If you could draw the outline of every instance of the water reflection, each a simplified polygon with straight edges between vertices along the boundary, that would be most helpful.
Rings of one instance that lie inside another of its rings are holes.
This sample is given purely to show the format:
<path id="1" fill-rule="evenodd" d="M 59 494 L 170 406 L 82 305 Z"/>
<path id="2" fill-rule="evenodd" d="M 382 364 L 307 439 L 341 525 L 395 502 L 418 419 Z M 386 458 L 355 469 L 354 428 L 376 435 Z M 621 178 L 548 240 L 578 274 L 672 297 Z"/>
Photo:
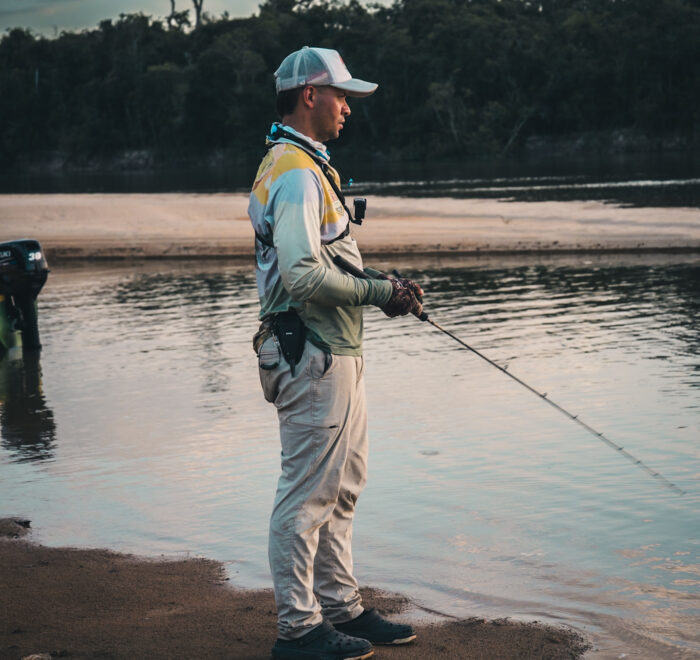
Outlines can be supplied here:
<path id="1" fill-rule="evenodd" d="M 40 358 L 40 352 L 36 350 L 22 352 L 21 348 L 12 348 L 0 356 L 0 434 L 2 447 L 10 452 L 17 461 L 41 461 L 53 458 L 56 438 L 56 427 L 52 410 L 48 406 L 42 388 Z"/>
<path id="2" fill-rule="evenodd" d="M 250 321 L 251 310 L 257 307 L 257 301 L 251 293 L 252 274 L 245 270 L 235 270 L 222 273 L 185 272 L 174 274 L 156 274 L 138 275 L 117 284 L 111 295 L 115 303 L 143 322 L 144 331 L 170 323 L 170 336 L 176 326 L 181 333 L 180 341 L 184 341 L 191 346 L 191 356 L 199 361 L 202 375 L 201 392 L 212 394 L 222 394 L 229 390 L 233 362 L 226 354 L 225 349 L 229 340 L 230 329 L 240 321 L 240 315 L 245 313 Z"/>
<path id="3" fill-rule="evenodd" d="M 521 266 L 516 268 L 428 269 L 409 272 L 430 288 L 430 308 L 455 325 L 468 327 L 471 333 L 495 334 L 499 325 L 508 325 L 511 333 L 524 334 L 536 324 L 562 341 L 589 353 L 608 344 L 632 352 L 643 351 L 649 347 L 646 335 L 651 332 L 663 333 L 668 341 L 665 349 L 656 349 L 655 359 L 676 361 L 681 355 L 692 361 L 691 369 L 700 370 L 700 264 L 692 262 L 683 264 L 628 264 L 596 266 L 591 262 L 575 267 L 555 267 L 544 265 Z M 570 328 L 571 314 L 576 318 L 576 335 L 561 335 L 563 324 Z M 580 341 L 586 326 L 591 326 L 591 342 Z M 692 384 L 699 388 L 700 382 L 693 380 Z"/>

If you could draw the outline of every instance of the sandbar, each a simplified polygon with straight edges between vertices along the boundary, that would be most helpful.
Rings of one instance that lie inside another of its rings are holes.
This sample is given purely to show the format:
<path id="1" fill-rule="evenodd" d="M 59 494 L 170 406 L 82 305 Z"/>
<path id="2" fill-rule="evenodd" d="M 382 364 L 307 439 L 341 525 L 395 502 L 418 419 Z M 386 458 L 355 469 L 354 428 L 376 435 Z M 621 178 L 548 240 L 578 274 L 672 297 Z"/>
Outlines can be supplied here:
<path id="1" fill-rule="evenodd" d="M 364 255 L 551 253 L 615 251 L 700 251 L 700 208 L 637 208 L 592 201 L 523 202 L 489 199 L 379 197 L 369 197 L 367 217 L 362 226 L 353 226 L 353 233 Z M 248 195 L 237 193 L 195 194 L 184 193 L 122 194 L 0 194 L 0 242 L 23 237 L 39 239 L 49 259 L 209 257 L 248 258 L 252 254 L 254 237 L 247 214 Z"/>

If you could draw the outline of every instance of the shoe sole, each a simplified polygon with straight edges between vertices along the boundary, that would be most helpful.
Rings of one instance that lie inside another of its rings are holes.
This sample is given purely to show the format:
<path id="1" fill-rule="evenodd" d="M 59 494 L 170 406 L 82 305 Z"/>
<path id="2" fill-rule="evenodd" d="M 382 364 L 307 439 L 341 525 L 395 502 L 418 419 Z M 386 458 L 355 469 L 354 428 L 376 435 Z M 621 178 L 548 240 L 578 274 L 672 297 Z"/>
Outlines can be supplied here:
<path id="1" fill-rule="evenodd" d="M 304 651 L 294 650 L 287 650 L 280 652 L 272 651 L 272 657 L 281 660 L 365 660 L 375 654 L 373 649 L 367 653 L 359 655 L 347 656 L 341 656 L 337 654 L 329 654 L 309 653 Z"/>
<path id="2" fill-rule="evenodd" d="M 411 635 L 411 636 L 390 641 L 384 642 L 376 642 L 378 641 L 371 642 L 375 645 L 389 646 L 407 644 L 415 640 L 417 636 L 416 634 Z"/>

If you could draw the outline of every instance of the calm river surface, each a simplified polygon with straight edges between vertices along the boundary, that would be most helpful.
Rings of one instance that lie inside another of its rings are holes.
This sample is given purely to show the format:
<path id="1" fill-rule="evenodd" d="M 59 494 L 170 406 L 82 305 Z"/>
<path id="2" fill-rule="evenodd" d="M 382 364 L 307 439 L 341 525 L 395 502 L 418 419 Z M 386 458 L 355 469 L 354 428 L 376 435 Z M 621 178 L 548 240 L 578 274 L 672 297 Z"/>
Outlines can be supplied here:
<path id="1" fill-rule="evenodd" d="M 398 266 L 425 286 L 427 309 L 436 321 L 586 421 L 687 492 L 678 495 L 497 370 L 444 335 L 413 318 L 389 320 L 374 308 L 366 312 L 366 381 L 370 412 L 370 481 L 359 503 L 355 532 L 356 571 L 362 583 L 405 593 L 424 607 L 457 616 L 509 617 L 568 623 L 584 631 L 597 645 L 590 657 L 700 658 L 700 256 L 584 256 L 577 257 L 499 258 L 372 263 L 383 268 Z M 233 584 L 245 587 L 269 587 L 266 547 L 267 525 L 280 464 L 275 410 L 262 399 L 251 343 L 258 309 L 252 269 L 222 262 L 193 262 L 71 266 L 55 264 L 40 300 L 41 360 L 6 355 L 0 362 L 0 512 L 30 517 L 38 541 L 52 545 L 96 546 L 148 555 L 201 555 L 225 561 Z"/>

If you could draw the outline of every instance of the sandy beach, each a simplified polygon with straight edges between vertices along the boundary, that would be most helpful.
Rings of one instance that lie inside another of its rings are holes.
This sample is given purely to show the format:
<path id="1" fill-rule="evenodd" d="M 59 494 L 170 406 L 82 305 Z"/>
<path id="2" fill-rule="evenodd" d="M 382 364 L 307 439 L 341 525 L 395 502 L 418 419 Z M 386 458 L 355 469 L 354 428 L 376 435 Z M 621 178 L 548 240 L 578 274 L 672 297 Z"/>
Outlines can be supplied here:
<path id="1" fill-rule="evenodd" d="M 462 254 L 638 250 L 700 250 L 700 208 L 628 208 L 596 202 L 511 202 L 488 199 L 369 197 L 366 223 L 352 230 L 364 254 Z M 244 194 L 25 194 L 0 196 L 0 242 L 26 236 L 39 239 L 49 258 L 248 257 L 252 254 L 253 235 L 247 215 L 248 196 Z"/>
<path id="2" fill-rule="evenodd" d="M 139 558 L 98 549 L 49 548 L 26 541 L 31 538 L 30 529 L 10 518 L 0 519 L 0 607 L 0 657 L 10 660 L 60 658 L 169 659 L 173 658 L 250 659 L 268 658 L 275 635 L 274 601 L 270 590 L 248 591 L 229 587 L 222 564 L 203 558 L 177 560 Z M 374 657 L 407 660 L 431 658 L 471 658 L 507 660 L 511 658 L 568 659 L 581 657 L 588 647 L 584 639 L 570 629 L 506 620 L 444 620 L 417 624 L 418 639 L 413 645 L 395 648 L 379 647 Z M 404 597 L 363 588 L 365 603 L 387 615 L 407 620 L 414 605 Z"/>

